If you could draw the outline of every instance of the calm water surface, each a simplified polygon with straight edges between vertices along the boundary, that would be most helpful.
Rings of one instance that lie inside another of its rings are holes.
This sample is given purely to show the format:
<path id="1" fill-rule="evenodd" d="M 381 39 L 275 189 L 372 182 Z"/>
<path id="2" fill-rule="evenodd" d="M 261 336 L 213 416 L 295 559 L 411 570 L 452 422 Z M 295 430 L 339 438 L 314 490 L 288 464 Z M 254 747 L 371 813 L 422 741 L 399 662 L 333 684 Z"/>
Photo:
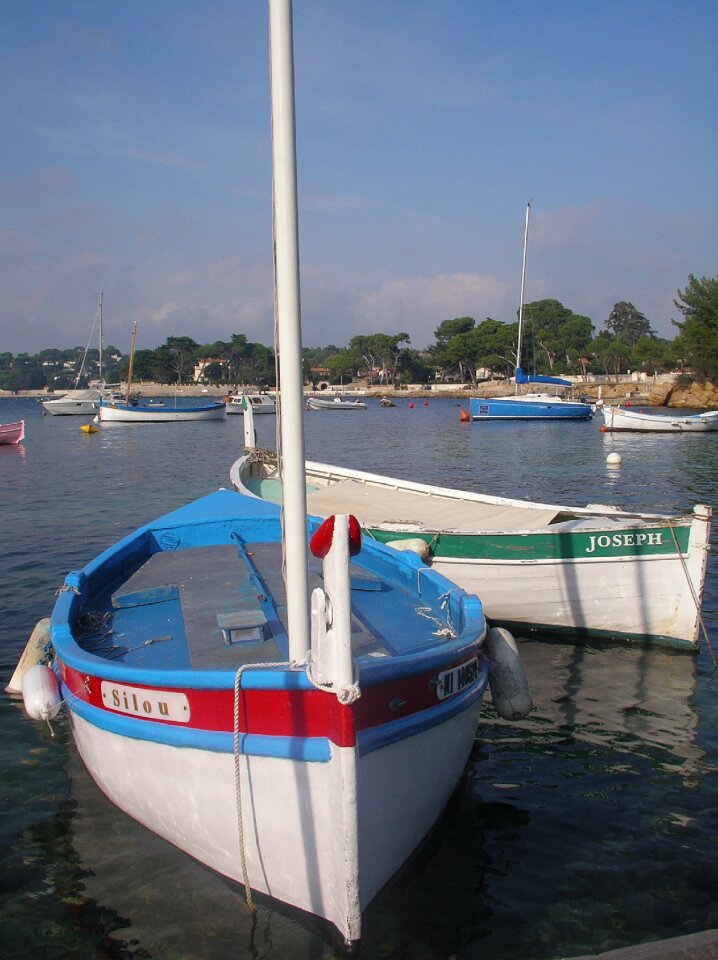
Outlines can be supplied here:
<path id="1" fill-rule="evenodd" d="M 521 648 L 536 707 L 526 720 L 514 725 L 501 722 L 487 701 L 466 785 L 425 848 L 365 913 L 362 958 L 408 960 L 551 960 L 718 927 L 718 864 L 715 853 L 718 818 L 718 682 L 705 643 L 698 656 L 621 646 L 611 648 L 525 641 Z M 27 720 L 18 701 L 1 694 L 0 951 L 5 958 L 203 958 L 328 958 L 335 956 L 311 919 L 263 899 L 254 918 L 247 914 L 240 889 L 205 869 L 123 815 L 100 794 L 80 763 L 63 715 L 49 729 Z M 0 399 L 0 423 L 25 417 L 27 438 L 20 448 L 0 447 L 0 681 L 4 690 L 35 622 L 48 614 L 64 575 L 140 524 L 228 483 L 228 467 L 242 450 L 243 420 L 161 425 L 106 425 L 94 436 L 80 433 L 81 418 L 42 417 L 36 400 Z M 308 457 L 429 482 L 537 500 L 610 503 L 645 510 L 688 511 L 699 501 L 718 506 L 718 436 L 611 437 L 599 432 L 598 422 L 534 425 L 460 423 L 457 401 L 441 399 L 381 410 L 374 399 L 364 412 L 306 414 Z M 711 556 L 704 610 L 705 627 L 718 649 L 718 566 Z M 275 417 L 256 419 L 259 445 L 274 446 Z M 620 468 L 608 468 L 605 456 L 615 449 L 623 455 Z"/>

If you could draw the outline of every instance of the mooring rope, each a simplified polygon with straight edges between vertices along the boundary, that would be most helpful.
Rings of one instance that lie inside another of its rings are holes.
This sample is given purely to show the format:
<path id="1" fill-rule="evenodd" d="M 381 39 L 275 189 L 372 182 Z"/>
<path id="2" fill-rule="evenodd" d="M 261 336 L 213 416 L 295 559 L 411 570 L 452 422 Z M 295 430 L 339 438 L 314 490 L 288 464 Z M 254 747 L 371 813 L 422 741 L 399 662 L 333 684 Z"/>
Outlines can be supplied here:
<path id="1" fill-rule="evenodd" d="M 677 539 L 673 522 L 670 519 L 668 525 L 672 535 L 691 593 L 697 612 L 698 623 L 701 628 L 705 642 L 712 660 L 715 669 L 718 668 L 718 661 L 712 647 L 707 630 L 702 615 L 700 602 L 695 589 L 692 579 L 688 570 L 686 561 Z M 709 549 L 707 543 L 703 548 L 705 550 Z"/>
<path id="2" fill-rule="evenodd" d="M 233 732 L 235 791 L 237 814 L 238 835 L 242 873 L 245 890 L 245 899 L 250 912 L 255 912 L 247 867 L 244 833 L 243 812 L 241 781 L 239 733 L 239 696 L 242 675 L 248 669 L 263 669 L 293 666 L 290 662 L 247 663 L 239 667 L 235 674 L 234 687 Z"/>

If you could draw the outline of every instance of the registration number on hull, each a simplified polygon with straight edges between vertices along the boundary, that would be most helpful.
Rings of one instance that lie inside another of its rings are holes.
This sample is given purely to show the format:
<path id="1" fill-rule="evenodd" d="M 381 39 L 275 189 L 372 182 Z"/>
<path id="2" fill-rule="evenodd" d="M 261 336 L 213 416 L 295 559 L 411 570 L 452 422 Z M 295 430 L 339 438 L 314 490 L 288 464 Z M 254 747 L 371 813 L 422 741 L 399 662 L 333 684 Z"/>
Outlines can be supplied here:
<path id="1" fill-rule="evenodd" d="M 444 671 L 437 676 L 436 687 L 437 699 L 442 700 L 452 696 L 471 686 L 479 676 L 479 662 L 477 657 L 449 670 Z"/>

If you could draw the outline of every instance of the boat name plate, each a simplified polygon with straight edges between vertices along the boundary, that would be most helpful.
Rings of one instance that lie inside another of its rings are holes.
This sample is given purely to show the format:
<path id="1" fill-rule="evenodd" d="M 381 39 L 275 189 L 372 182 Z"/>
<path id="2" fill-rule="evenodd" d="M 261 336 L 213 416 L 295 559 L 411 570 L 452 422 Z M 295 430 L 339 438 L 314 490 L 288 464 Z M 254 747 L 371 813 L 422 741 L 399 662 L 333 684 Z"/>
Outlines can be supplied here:
<path id="1" fill-rule="evenodd" d="M 438 676 L 436 683 L 436 692 L 438 700 L 443 700 L 460 692 L 475 683 L 479 675 L 479 661 L 476 657 L 451 669 L 441 672 Z"/>
<path id="2" fill-rule="evenodd" d="M 166 691 L 136 687 L 103 681 L 101 685 L 101 692 L 103 703 L 108 709 L 130 715 L 148 719 L 187 723 L 190 719 L 190 709 L 187 697 L 184 693 Z"/>

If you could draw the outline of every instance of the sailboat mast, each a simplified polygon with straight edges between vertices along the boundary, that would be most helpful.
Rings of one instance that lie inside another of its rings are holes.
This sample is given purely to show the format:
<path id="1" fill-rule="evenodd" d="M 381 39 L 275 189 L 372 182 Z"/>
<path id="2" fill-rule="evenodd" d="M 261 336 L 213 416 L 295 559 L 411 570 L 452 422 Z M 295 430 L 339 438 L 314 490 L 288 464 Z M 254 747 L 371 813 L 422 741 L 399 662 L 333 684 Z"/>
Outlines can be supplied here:
<path id="1" fill-rule="evenodd" d="M 103 364 L 103 291 L 100 291 L 99 308 L 99 348 L 98 352 L 100 389 L 104 389 Z"/>
<path id="2" fill-rule="evenodd" d="M 310 644 L 310 622 L 308 588 L 307 528 L 304 451 L 304 414 L 301 328 L 294 93 L 293 37 L 291 0 L 269 0 L 273 170 L 273 211 L 276 326 L 278 331 L 282 481 L 287 584 L 289 659 L 299 663 L 306 658 Z"/>
<path id="3" fill-rule="evenodd" d="M 132 380 L 133 366 L 135 347 L 135 340 L 136 336 L 137 322 L 134 320 L 131 338 L 128 372 L 128 378 L 125 402 L 129 403 Z"/>
<path id="4" fill-rule="evenodd" d="M 528 236 L 530 209 L 530 203 L 527 203 L 525 218 L 525 224 L 522 265 L 520 292 L 519 318 L 516 363 L 517 370 L 522 367 L 521 357 L 522 353 L 523 323 L 524 297 Z M 519 386 L 517 379 L 514 387 L 517 396 L 519 392 Z"/>

